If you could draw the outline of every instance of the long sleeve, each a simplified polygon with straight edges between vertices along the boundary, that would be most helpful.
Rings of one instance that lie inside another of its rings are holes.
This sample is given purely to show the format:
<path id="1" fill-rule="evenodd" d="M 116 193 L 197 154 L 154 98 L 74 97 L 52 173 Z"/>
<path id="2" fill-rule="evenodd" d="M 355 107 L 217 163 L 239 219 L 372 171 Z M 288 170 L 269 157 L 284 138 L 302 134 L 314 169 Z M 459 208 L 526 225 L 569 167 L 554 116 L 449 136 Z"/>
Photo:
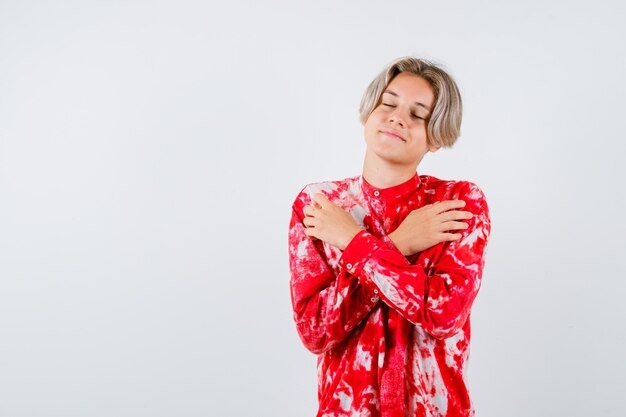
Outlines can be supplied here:
<path id="1" fill-rule="evenodd" d="M 347 338 L 351 331 L 362 322 L 379 300 L 372 291 L 362 284 L 354 276 L 343 269 L 339 270 L 337 265 L 341 252 L 331 247 L 326 246 L 320 241 L 314 241 L 305 235 L 302 210 L 303 206 L 308 203 L 305 193 L 301 193 L 294 204 L 289 231 L 290 286 L 294 318 L 299 335 L 305 346 L 314 353 L 322 353 Z M 331 266 L 333 258 L 335 267 Z"/>
<path id="2" fill-rule="evenodd" d="M 382 301 L 397 311 L 409 321 L 420 326 L 433 337 L 441 339 L 454 335 L 463 327 L 480 286 L 485 253 L 490 230 L 490 221 L 487 203 L 481 190 L 473 184 L 468 183 L 460 197 L 467 202 L 464 210 L 470 211 L 475 215 L 468 222 L 469 227 L 462 232 L 462 238 L 456 241 L 438 244 L 420 254 L 415 264 L 411 264 L 402 254 L 387 245 L 380 239 L 365 231 L 360 232 L 345 249 L 339 262 L 341 266 L 357 277 L 362 284 L 378 294 Z"/>

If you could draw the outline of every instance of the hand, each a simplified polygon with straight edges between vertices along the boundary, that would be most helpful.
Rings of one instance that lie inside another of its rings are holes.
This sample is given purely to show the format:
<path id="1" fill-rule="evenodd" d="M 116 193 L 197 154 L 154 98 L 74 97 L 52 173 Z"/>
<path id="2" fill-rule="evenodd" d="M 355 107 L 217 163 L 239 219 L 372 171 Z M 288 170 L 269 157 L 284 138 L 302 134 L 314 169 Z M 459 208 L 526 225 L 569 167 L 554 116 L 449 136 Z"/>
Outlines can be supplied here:
<path id="1" fill-rule="evenodd" d="M 319 239 L 343 251 L 353 238 L 357 234 L 362 230 L 357 224 L 350 214 L 329 200 L 323 194 L 319 193 L 313 196 L 312 205 L 306 205 L 303 209 L 305 216 L 303 222 L 306 227 L 305 234 L 310 237 Z"/>
<path id="2" fill-rule="evenodd" d="M 402 253 L 407 256 L 420 252 L 441 242 L 458 240 L 463 236 L 459 233 L 451 233 L 451 231 L 467 229 L 468 224 L 460 220 L 472 219 L 472 212 L 457 210 L 465 206 L 465 202 L 461 200 L 447 200 L 424 206 L 411 212 L 394 232 L 390 233 L 388 236 Z"/>

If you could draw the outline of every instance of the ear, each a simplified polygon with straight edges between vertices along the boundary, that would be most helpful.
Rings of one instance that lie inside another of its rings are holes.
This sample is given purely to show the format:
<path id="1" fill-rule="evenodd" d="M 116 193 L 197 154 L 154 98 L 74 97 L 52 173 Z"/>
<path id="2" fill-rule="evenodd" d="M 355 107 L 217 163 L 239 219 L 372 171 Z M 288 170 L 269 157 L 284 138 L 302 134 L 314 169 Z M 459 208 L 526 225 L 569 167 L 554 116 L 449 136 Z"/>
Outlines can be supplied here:
<path id="1" fill-rule="evenodd" d="M 437 151 L 441 147 L 433 145 L 429 145 L 428 150 L 433 153 Z"/>

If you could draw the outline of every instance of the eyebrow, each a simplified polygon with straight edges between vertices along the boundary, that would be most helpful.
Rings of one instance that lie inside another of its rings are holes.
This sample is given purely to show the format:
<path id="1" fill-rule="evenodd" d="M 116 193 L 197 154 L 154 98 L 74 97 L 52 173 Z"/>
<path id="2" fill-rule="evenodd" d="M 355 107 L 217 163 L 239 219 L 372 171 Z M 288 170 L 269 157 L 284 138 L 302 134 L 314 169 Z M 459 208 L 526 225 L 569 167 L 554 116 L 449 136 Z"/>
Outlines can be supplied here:
<path id="1" fill-rule="evenodd" d="M 398 94 L 391 90 L 386 90 L 382 93 L 385 94 L 389 94 L 395 97 L 399 97 Z M 413 103 L 429 111 L 430 113 L 431 109 L 429 108 L 424 104 L 416 101 L 416 102 Z"/>

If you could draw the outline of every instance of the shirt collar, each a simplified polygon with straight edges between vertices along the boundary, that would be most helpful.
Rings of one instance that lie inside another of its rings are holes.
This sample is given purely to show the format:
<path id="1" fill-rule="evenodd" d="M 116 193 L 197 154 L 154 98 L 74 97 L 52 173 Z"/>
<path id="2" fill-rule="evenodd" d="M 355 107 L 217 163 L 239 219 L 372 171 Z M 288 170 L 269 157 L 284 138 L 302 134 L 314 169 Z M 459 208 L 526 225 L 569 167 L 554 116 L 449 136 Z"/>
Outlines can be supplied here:
<path id="1" fill-rule="evenodd" d="M 391 187 L 380 189 L 382 188 L 377 188 L 367 182 L 362 175 L 359 178 L 360 185 L 364 195 L 370 198 L 380 199 L 389 200 L 387 199 L 399 198 L 406 196 L 415 191 L 419 188 L 421 181 L 417 172 L 412 178 L 405 182 Z"/>

